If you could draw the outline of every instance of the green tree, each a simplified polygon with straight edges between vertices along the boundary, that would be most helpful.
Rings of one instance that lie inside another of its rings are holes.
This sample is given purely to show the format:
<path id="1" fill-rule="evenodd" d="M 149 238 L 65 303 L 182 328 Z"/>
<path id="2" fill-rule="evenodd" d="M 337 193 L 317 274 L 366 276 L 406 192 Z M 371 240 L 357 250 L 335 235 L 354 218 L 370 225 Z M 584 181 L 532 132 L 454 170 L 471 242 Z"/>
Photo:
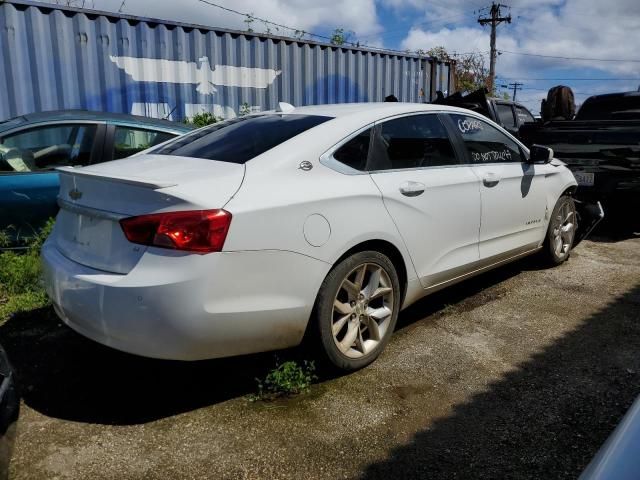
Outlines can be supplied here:
<path id="1" fill-rule="evenodd" d="M 488 70 L 485 65 L 484 57 L 479 53 L 471 53 L 451 56 L 443 46 L 439 46 L 431 49 L 426 52 L 428 55 L 441 61 L 455 61 L 455 81 L 454 90 L 462 93 L 475 91 L 475 90 L 486 87 L 488 83 Z"/>
<path id="2" fill-rule="evenodd" d="M 330 38 L 330 42 L 334 45 L 343 45 L 349 42 L 350 38 L 355 34 L 351 31 L 346 31 L 342 28 L 335 28 Z"/>
<path id="3" fill-rule="evenodd" d="M 245 19 L 243 20 L 246 25 L 246 31 L 250 33 L 254 32 L 252 26 L 255 19 L 252 13 L 251 14 L 247 14 Z"/>
<path id="4" fill-rule="evenodd" d="M 217 117 L 211 113 L 203 111 L 204 112 L 197 113 L 192 117 L 188 117 L 183 120 L 183 123 L 190 125 L 192 125 L 197 128 L 203 127 L 223 120 L 221 117 Z"/>

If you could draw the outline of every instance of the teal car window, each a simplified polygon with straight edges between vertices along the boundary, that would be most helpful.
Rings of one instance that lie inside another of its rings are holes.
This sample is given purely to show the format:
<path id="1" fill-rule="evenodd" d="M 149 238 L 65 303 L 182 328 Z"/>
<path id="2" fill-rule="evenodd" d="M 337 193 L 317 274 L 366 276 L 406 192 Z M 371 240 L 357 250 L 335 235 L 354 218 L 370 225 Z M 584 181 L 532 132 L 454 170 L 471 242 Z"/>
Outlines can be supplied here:
<path id="1" fill-rule="evenodd" d="M 164 132 L 147 130 L 138 128 L 122 126 L 118 126 L 115 130 L 113 160 L 127 157 L 151 147 L 157 145 L 175 137 L 175 134 Z"/>
<path id="2" fill-rule="evenodd" d="M 0 138 L 0 171 L 21 173 L 48 170 L 62 166 L 84 166 L 89 163 L 97 127 L 95 125 L 66 124 L 62 125 L 52 125 L 24 130 Z"/>

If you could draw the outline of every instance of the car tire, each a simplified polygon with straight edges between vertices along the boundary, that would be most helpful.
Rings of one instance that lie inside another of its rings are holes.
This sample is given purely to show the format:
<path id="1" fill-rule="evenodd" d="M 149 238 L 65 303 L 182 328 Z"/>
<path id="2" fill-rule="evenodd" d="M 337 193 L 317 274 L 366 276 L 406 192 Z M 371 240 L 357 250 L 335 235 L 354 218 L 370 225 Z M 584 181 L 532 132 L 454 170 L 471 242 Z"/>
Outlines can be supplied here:
<path id="1" fill-rule="evenodd" d="M 341 370 L 350 371 L 362 368 L 375 360 L 380 354 L 388 342 L 396 325 L 400 304 L 401 293 L 398 275 L 392 261 L 384 254 L 374 251 L 362 251 L 349 256 L 334 266 L 321 285 L 314 308 L 313 317 L 321 350 L 331 365 Z"/>
<path id="2" fill-rule="evenodd" d="M 571 196 L 563 195 L 558 200 L 553 210 L 549 223 L 545 240 L 543 245 L 542 256 L 546 263 L 552 266 L 558 265 L 564 262 L 568 259 L 575 240 L 575 236 L 577 227 L 577 219 L 575 203 Z"/>

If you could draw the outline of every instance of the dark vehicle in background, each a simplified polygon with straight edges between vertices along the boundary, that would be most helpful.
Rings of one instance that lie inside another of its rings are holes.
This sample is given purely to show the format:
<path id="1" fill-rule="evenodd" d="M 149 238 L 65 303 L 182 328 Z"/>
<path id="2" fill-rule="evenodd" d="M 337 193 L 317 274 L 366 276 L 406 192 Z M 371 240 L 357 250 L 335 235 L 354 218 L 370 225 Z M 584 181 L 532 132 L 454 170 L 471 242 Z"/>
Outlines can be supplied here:
<path id="1" fill-rule="evenodd" d="M 487 117 L 497 123 L 514 136 L 518 137 L 519 128 L 526 122 L 534 122 L 536 121 L 532 113 L 524 106 L 514 101 L 491 97 L 489 97 L 487 89 L 480 89 L 463 96 L 459 92 L 447 97 L 437 99 L 432 103 L 454 106 L 471 110 L 479 113 Z"/>
<path id="2" fill-rule="evenodd" d="M 8 477 L 8 470 L 16 431 L 16 427 L 19 411 L 19 396 L 15 382 L 14 375 L 5 353 L 0 345 L 0 480 L 6 480 Z"/>
<path id="3" fill-rule="evenodd" d="M 0 123 L 0 231 L 8 234 L 9 248 L 21 248 L 43 226 L 47 219 L 56 215 L 58 209 L 56 199 L 59 188 L 58 174 L 53 169 L 64 166 L 85 166 L 126 157 L 192 130 L 189 126 L 174 122 L 131 115 L 83 111 L 52 111 L 21 116 Z"/>
<path id="4" fill-rule="evenodd" d="M 555 157 L 565 162 L 573 172 L 579 185 L 575 197 L 586 202 L 600 201 L 609 220 L 615 222 L 631 215 L 631 219 L 636 218 L 636 223 L 640 223 L 640 216 L 637 212 L 640 207 L 640 92 L 628 92 L 594 96 L 586 99 L 573 120 L 553 120 L 543 123 L 526 124 L 520 127 L 520 139 L 528 146 L 541 143 L 553 149 Z"/>

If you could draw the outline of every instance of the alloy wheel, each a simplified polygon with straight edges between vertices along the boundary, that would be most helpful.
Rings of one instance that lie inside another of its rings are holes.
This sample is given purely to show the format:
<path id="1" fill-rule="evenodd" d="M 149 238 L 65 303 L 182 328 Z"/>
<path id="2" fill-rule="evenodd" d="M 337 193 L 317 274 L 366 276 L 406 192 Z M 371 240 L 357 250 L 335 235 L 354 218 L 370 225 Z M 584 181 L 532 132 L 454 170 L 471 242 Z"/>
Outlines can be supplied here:
<path id="1" fill-rule="evenodd" d="M 370 353 L 376 349 L 387 332 L 392 318 L 394 305 L 393 289 L 389 274 L 383 267 L 374 263 L 364 263 L 352 270 L 343 280 L 334 299 L 332 314 L 332 328 L 333 340 L 342 354 L 350 358 L 359 358 Z"/>
<path id="2" fill-rule="evenodd" d="M 561 257 L 567 255 L 573 243 L 575 232 L 575 212 L 570 202 L 564 202 L 559 210 L 555 219 L 554 218 L 553 237 L 553 246 L 556 256 Z"/>

